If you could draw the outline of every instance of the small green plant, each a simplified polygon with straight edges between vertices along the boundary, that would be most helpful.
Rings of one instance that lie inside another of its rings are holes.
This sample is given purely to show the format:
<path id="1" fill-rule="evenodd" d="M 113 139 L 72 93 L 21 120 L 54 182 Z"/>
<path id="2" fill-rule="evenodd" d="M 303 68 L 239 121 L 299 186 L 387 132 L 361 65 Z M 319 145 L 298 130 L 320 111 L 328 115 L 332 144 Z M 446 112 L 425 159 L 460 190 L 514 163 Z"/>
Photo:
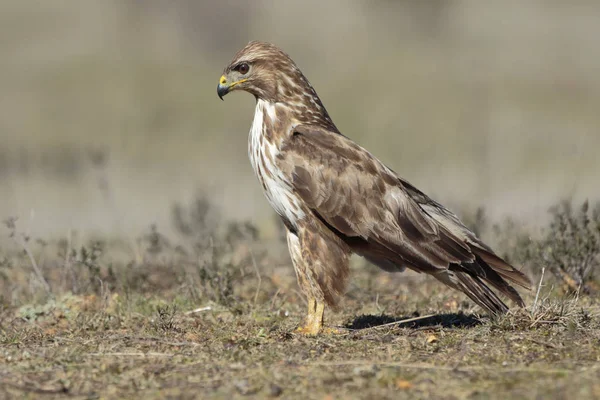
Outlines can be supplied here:
<path id="1" fill-rule="evenodd" d="M 19 231 L 17 225 L 17 218 L 11 217 L 4 221 L 5 226 L 10 230 L 9 237 L 19 246 L 20 246 L 29 259 L 33 271 L 39 283 L 44 289 L 47 295 L 51 296 L 52 292 L 51 288 L 43 272 L 35 258 L 35 257 L 30 248 L 30 243 L 31 237 L 28 235 Z M 45 245 L 45 242 L 41 243 Z"/>
<path id="2" fill-rule="evenodd" d="M 56 244 L 58 249 L 57 254 L 58 258 L 57 265 L 61 265 L 64 269 L 63 276 L 63 285 L 67 285 L 69 291 L 75 294 L 83 294 L 91 292 L 98 294 L 101 292 L 104 278 L 100 259 L 105 250 L 106 244 L 101 241 L 91 241 L 87 245 L 83 245 L 78 249 L 71 247 L 69 240 L 61 239 Z"/>
<path id="3" fill-rule="evenodd" d="M 258 239 L 258 230 L 255 225 L 247 221 L 232 221 L 225 223 L 217 223 L 221 218 L 218 208 L 204 196 L 200 196 L 187 205 L 177 204 L 172 208 L 172 219 L 174 227 L 184 240 L 185 245 L 180 250 L 184 263 L 193 266 L 191 271 L 186 268 L 185 277 L 192 296 L 200 301 L 211 301 L 222 305 L 235 312 L 239 311 L 240 303 L 235 291 L 245 276 L 256 273 L 255 261 L 251 247 Z M 259 258 L 265 255 L 259 253 Z"/>
<path id="4" fill-rule="evenodd" d="M 591 209 L 587 200 L 578 209 L 574 209 L 571 203 L 564 201 L 550 210 L 552 217 L 550 224 L 539 244 L 541 260 L 558 279 L 565 283 L 570 290 L 587 294 L 597 293 L 597 289 L 593 281 L 600 267 L 600 201 Z"/>
<path id="5" fill-rule="evenodd" d="M 210 300 L 228 307 L 232 306 L 235 302 L 234 287 L 234 283 L 237 277 L 234 267 L 230 264 L 217 267 L 215 265 L 199 266 L 198 271 L 199 282 L 201 286 L 203 296 Z"/>
<path id="6" fill-rule="evenodd" d="M 198 242 L 197 245 L 205 246 L 210 238 L 216 234 L 217 228 L 220 221 L 220 214 L 211 202 L 203 195 L 198 196 L 188 205 L 177 203 L 172 207 L 172 221 L 175 228 L 178 233 L 185 238 Z"/>
<path id="7" fill-rule="evenodd" d="M 158 228 L 154 223 L 150 227 L 150 231 L 141 237 L 141 243 L 144 245 L 145 251 L 152 255 L 155 255 L 167 250 L 170 250 L 172 247 L 170 242 L 166 236 L 159 232 Z"/>

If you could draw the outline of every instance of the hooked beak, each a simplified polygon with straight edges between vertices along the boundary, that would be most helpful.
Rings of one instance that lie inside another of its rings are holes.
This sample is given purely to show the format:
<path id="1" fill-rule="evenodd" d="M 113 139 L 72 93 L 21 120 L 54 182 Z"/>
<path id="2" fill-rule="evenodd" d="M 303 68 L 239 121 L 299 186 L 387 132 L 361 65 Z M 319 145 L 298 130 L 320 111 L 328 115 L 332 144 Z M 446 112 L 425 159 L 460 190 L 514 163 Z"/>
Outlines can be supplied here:
<path id="1" fill-rule="evenodd" d="M 224 101 L 223 96 L 224 96 L 228 93 L 230 89 L 230 85 L 227 84 L 227 80 L 224 74 L 220 79 L 219 83 L 217 87 L 217 93 L 220 99 Z"/>
<path id="2" fill-rule="evenodd" d="M 219 97 L 223 100 L 223 96 L 224 96 L 231 91 L 235 89 L 232 89 L 237 85 L 245 82 L 249 79 L 242 79 L 234 82 L 228 83 L 227 81 L 227 77 L 224 75 L 222 75 L 219 81 L 219 83 L 217 87 L 217 93 Z"/>

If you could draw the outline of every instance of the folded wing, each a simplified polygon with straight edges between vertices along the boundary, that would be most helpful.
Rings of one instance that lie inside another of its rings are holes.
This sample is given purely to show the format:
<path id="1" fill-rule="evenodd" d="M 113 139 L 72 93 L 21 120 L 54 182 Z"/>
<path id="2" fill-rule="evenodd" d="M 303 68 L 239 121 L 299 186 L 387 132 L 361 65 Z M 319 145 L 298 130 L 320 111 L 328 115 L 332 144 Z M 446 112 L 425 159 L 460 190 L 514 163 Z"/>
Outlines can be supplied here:
<path id="1" fill-rule="evenodd" d="M 387 271 L 401 270 L 405 267 L 430 274 L 448 285 L 464 292 L 479 305 L 494 313 L 505 312 L 508 308 L 484 283 L 488 283 L 520 305 L 524 304 L 517 292 L 508 282 L 530 289 L 530 281 L 526 276 L 504 261 L 482 242 L 451 212 L 399 177 L 367 151 L 339 133 L 326 130 L 317 126 L 300 125 L 282 147 L 277 161 L 281 169 L 290 175 L 294 189 L 317 218 L 338 235 L 356 252 Z"/>

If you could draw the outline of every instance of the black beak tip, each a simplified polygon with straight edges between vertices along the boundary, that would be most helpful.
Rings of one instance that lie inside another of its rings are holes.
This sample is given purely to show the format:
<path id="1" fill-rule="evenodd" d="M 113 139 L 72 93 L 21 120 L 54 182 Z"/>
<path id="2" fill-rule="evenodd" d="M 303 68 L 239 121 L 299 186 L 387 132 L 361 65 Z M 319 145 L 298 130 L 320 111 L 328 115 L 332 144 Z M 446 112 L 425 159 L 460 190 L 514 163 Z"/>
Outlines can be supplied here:
<path id="1" fill-rule="evenodd" d="M 223 97 L 228 93 L 229 89 L 228 87 L 220 84 L 217 87 L 217 93 L 220 99 L 224 101 Z"/>

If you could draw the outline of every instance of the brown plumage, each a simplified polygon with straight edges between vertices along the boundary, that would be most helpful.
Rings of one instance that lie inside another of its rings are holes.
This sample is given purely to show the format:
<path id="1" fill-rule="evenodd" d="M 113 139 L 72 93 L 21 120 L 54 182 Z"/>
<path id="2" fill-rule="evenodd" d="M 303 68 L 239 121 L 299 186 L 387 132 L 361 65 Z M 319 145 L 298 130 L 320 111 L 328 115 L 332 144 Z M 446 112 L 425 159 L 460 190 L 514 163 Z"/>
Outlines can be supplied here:
<path id="1" fill-rule="evenodd" d="M 492 313 L 504 313 L 509 309 L 487 285 L 490 285 L 522 307 L 523 301 L 511 283 L 530 289 L 530 279 L 499 257 L 459 220 L 454 214 L 401 178 L 367 151 L 340 133 L 334 124 L 312 86 L 288 55 L 273 45 L 261 42 L 251 42 L 239 52 L 225 69 L 218 86 L 218 93 L 221 98 L 231 90 L 244 90 L 255 95 L 257 105 L 249 139 L 249 157 L 267 198 L 286 226 L 290 253 L 300 286 L 309 299 L 309 309 L 306 325 L 299 331 L 314 335 L 322 329 L 324 304 L 335 306 L 345 287 L 350 253 L 357 253 L 388 272 L 402 271 L 406 268 L 430 274 L 447 285 L 463 292 L 476 303 Z"/>

